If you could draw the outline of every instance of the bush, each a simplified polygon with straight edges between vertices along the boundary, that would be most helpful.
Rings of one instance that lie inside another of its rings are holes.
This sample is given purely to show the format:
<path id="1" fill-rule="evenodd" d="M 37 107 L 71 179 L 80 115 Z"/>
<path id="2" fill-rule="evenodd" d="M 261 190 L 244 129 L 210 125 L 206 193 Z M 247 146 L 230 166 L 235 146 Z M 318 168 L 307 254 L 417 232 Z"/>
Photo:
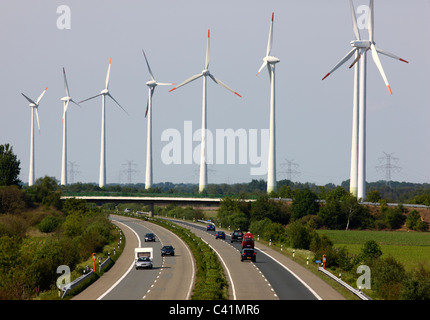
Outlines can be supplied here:
<path id="1" fill-rule="evenodd" d="M 402 226 L 405 221 L 405 216 L 403 215 L 403 211 L 401 207 L 397 207 L 393 208 L 388 208 L 386 211 L 385 216 L 385 220 L 390 228 L 393 229 L 398 229 Z"/>
<path id="2" fill-rule="evenodd" d="M 420 215 L 418 211 L 414 210 L 412 210 L 408 215 L 406 219 L 406 227 L 413 230 L 420 231 L 425 231 L 427 230 L 427 226 L 422 220 Z"/>
<path id="3" fill-rule="evenodd" d="M 401 299 L 406 300 L 430 300 L 430 269 L 423 264 L 420 264 L 417 268 L 410 273 L 404 282 L 404 287 L 401 293 Z"/>
<path id="4" fill-rule="evenodd" d="M 376 241 L 372 240 L 367 240 L 362 248 L 360 256 L 361 260 L 365 262 L 369 262 L 369 263 L 373 260 L 379 258 L 382 254 L 382 252 L 379 245 L 378 245 Z"/>
<path id="5" fill-rule="evenodd" d="M 14 185 L 12 186 L 0 187 L 0 213 L 14 213 L 19 212 L 26 208 L 27 206 L 26 202 L 25 195 L 22 190 L 20 190 L 18 186 Z"/>
<path id="6" fill-rule="evenodd" d="M 380 258 L 373 261 L 371 268 L 372 271 L 371 276 L 371 283 L 372 289 L 375 289 L 380 297 L 385 300 L 399 300 L 401 294 L 403 290 L 403 283 L 406 277 L 406 273 L 404 268 L 402 264 L 390 256 L 391 257 L 385 258 Z"/>
<path id="7" fill-rule="evenodd" d="M 55 231 L 60 224 L 61 220 L 59 218 L 52 216 L 47 216 L 41 221 L 38 227 L 39 231 L 45 233 L 49 233 Z"/>
<path id="8" fill-rule="evenodd" d="M 313 238 L 314 234 L 316 234 L 314 230 L 309 227 L 304 226 L 301 222 L 295 221 L 287 226 L 287 235 L 289 244 L 292 248 L 301 249 L 309 249 Z"/>

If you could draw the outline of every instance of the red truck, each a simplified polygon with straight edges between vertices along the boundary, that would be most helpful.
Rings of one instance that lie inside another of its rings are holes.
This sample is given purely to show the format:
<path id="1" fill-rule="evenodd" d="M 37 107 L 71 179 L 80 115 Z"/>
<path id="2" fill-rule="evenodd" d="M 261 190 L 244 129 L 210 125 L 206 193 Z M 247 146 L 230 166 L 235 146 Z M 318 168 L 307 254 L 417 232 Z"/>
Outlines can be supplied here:
<path id="1" fill-rule="evenodd" d="M 245 248 L 254 248 L 254 241 L 253 234 L 248 232 L 244 234 L 242 242 L 242 249 Z"/>

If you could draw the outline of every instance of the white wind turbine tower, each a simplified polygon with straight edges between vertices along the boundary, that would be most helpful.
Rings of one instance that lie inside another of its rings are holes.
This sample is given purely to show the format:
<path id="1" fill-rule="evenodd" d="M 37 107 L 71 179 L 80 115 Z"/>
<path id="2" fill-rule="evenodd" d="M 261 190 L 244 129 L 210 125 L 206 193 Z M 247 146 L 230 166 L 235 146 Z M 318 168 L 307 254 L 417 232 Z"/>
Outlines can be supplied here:
<path id="1" fill-rule="evenodd" d="M 200 172 L 199 189 L 200 193 L 205 191 L 207 187 L 207 174 L 206 151 L 206 141 L 207 119 L 207 95 L 207 84 L 206 77 L 208 76 L 216 83 L 220 85 L 240 97 L 242 96 L 236 92 L 214 76 L 209 72 L 208 68 L 210 60 L 210 30 L 208 30 L 207 46 L 206 51 L 206 55 L 205 68 L 202 72 L 191 77 L 169 91 L 170 92 L 187 84 L 192 81 L 197 79 L 203 76 L 203 88 L 202 109 L 201 148 Z"/>
<path id="2" fill-rule="evenodd" d="M 275 116 L 275 64 L 281 61 L 278 58 L 270 55 L 272 46 L 273 38 L 273 31 L 274 13 L 272 13 L 271 23 L 270 25 L 268 43 L 267 48 L 266 55 L 263 59 L 263 63 L 257 73 L 257 76 L 266 65 L 269 71 L 270 81 L 270 93 L 271 91 L 270 100 L 270 117 L 269 140 L 269 150 L 267 188 L 267 193 L 274 191 L 276 191 L 277 187 L 276 182 L 276 139 Z"/>
<path id="3" fill-rule="evenodd" d="M 79 102 L 80 103 L 84 102 L 102 95 L 102 116 L 101 139 L 101 144 L 100 163 L 99 186 L 101 188 L 105 187 L 106 179 L 106 150 L 105 146 L 106 142 L 105 131 L 105 114 L 106 96 L 109 96 L 122 110 L 128 114 L 125 110 L 110 93 L 108 88 L 109 84 L 111 65 L 112 59 L 111 57 L 109 64 L 106 80 L 106 84 L 105 88 L 98 94 L 94 96 Z"/>
<path id="4" fill-rule="evenodd" d="M 35 102 L 22 93 L 21 94 L 30 102 L 29 106 L 31 107 L 31 130 L 30 151 L 30 158 L 29 179 L 29 186 L 30 186 L 34 185 L 35 177 L 35 171 L 34 150 L 34 113 L 36 113 L 37 122 L 38 126 L 39 133 L 40 135 L 40 127 L 38 111 L 39 104 L 41 100 L 46 92 L 48 88 L 49 87 L 46 87 L 39 97 Z"/>
<path id="5" fill-rule="evenodd" d="M 369 33 L 369 40 L 361 40 L 352 0 L 350 0 L 351 13 L 353 22 L 353 29 L 356 39 L 350 42 L 352 48 L 322 80 L 326 78 L 347 61 L 355 54 L 355 59 L 349 68 L 355 65 L 354 80 L 353 117 L 351 160 L 350 185 L 350 192 L 363 201 L 366 199 L 366 102 L 366 61 L 367 51 L 371 51 L 372 57 L 377 67 L 390 94 L 393 94 L 380 61 L 378 53 L 380 53 L 400 61 L 408 63 L 409 62 L 391 53 L 376 47 L 374 39 L 374 1 L 370 0 L 369 9 L 368 29 Z"/>
<path id="6" fill-rule="evenodd" d="M 146 172 L 145 189 L 148 189 L 152 187 L 153 178 L 152 159 L 152 96 L 154 92 L 157 85 L 176 85 L 173 83 L 160 83 L 156 81 L 154 77 L 147 59 L 145 52 L 142 50 L 146 61 L 151 80 L 146 83 L 149 88 L 149 93 L 145 115 L 145 117 L 148 117 L 147 140 L 147 151 L 146 168 Z"/>
<path id="7" fill-rule="evenodd" d="M 62 162 L 61 181 L 61 185 L 67 185 L 67 110 L 69 105 L 69 101 L 79 106 L 79 104 L 77 103 L 71 98 L 69 89 L 66 77 L 65 69 L 63 68 L 64 85 L 66 93 L 65 97 L 61 98 L 61 101 L 63 101 L 63 115 L 62 119 L 63 127 L 63 137 L 62 158 Z"/>

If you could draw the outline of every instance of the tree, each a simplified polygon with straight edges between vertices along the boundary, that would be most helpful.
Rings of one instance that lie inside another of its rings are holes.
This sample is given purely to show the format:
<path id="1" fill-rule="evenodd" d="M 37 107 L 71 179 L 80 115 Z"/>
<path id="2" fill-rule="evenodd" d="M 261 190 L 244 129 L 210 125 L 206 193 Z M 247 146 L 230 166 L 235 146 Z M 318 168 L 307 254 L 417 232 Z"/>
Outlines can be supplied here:
<path id="1" fill-rule="evenodd" d="M 13 152 L 13 148 L 8 144 L 0 145 L 0 185 L 3 186 L 16 185 L 20 185 L 23 183 L 19 180 L 20 168 L 20 162 L 17 157 Z"/>
<path id="2" fill-rule="evenodd" d="M 293 220 L 296 220 L 310 214 L 317 214 L 319 208 L 319 204 L 315 201 L 319 199 L 316 194 L 309 189 L 305 189 L 298 191 L 292 203 L 292 210 L 293 214 L 292 215 Z"/>

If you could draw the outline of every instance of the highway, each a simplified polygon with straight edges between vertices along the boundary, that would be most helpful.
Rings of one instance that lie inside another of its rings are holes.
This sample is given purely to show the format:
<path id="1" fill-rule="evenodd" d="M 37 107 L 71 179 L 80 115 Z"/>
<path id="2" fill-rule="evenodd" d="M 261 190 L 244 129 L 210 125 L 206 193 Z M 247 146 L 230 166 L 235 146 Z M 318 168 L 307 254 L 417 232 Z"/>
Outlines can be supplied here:
<path id="1" fill-rule="evenodd" d="M 167 229 L 158 226 L 138 219 L 116 216 L 111 216 L 112 221 L 121 228 L 126 239 L 126 246 L 121 256 L 111 269 L 99 279 L 80 294 L 73 298 L 77 300 L 189 300 L 194 286 L 195 276 L 195 268 L 193 256 L 188 247 L 180 238 Z M 134 265 L 134 247 L 154 247 L 153 269 L 135 270 Z M 172 245 L 175 249 L 175 256 L 161 257 L 160 248 L 164 245 Z M 156 242 L 144 242 L 145 233 L 154 233 L 156 237 Z"/>
<path id="2" fill-rule="evenodd" d="M 230 292 L 230 298 L 235 300 L 248 299 L 269 299 L 292 300 L 344 300 L 345 298 L 317 276 L 280 253 L 268 247 L 256 242 L 255 247 L 257 254 L 256 262 L 240 262 L 240 255 L 241 243 L 238 242 L 230 243 L 230 232 L 224 230 L 226 234 L 226 240 L 215 239 L 215 231 L 206 231 L 206 226 L 201 223 L 192 223 L 179 220 L 171 220 L 182 225 L 192 231 L 206 241 L 217 251 L 224 261 L 232 276 L 230 280 L 233 284 L 230 289 L 236 292 Z M 244 267 L 252 268 L 255 270 L 254 274 L 245 276 Z M 252 289 L 251 283 L 256 284 Z"/>
<path id="3" fill-rule="evenodd" d="M 127 240 L 125 248 L 121 256 L 110 270 L 85 290 L 73 298 L 79 300 L 190 300 L 195 279 L 195 267 L 192 255 L 185 243 L 170 231 L 152 223 L 138 219 L 111 215 L 111 220 L 121 228 Z M 256 242 L 257 258 L 256 262 L 246 261 L 240 262 L 240 243 L 236 242 L 231 245 L 229 232 L 226 230 L 226 240 L 215 239 L 215 232 L 206 230 L 206 225 L 169 219 L 190 230 L 210 245 L 217 254 L 225 272 L 229 287 L 229 300 L 341 300 L 346 299 L 317 276 L 273 249 Z M 154 269 L 142 270 L 134 270 L 134 247 L 152 246 L 154 250 Z M 170 244 L 175 247 L 175 256 L 162 258 L 159 253 L 162 245 Z M 156 242 L 144 242 L 144 235 L 149 232 L 156 234 Z"/>

